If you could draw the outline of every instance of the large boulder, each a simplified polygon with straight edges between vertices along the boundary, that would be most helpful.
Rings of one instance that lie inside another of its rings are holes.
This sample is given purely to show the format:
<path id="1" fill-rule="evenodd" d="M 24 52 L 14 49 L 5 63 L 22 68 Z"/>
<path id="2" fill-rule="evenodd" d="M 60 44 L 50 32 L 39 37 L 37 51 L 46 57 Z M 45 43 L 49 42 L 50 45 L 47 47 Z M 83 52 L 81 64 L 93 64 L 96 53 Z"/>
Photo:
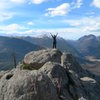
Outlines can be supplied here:
<path id="1" fill-rule="evenodd" d="M 35 70 L 33 71 L 26 71 L 18 70 L 16 71 L 10 72 L 4 75 L 0 81 L 0 100 L 59 100 L 58 95 L 57 97 L 56 88 L 55 90 L 54 86 L 51 81 L 47 75 L 42 73 L 37 73 L 39 72 Z"/>
<path id="2" fill-rule="evenodd" d="M 30 65 L 32 67 L 34 68 L 32 69 L 38 69 L 42 67 L 45 63 L 49 61 L 54 62 L 60 63 L 61 61 L 61 56 L 62 54 L 59 50 L 55 49 L 46 49 L 44 50 L 37 51 L 33 52 L 35 51 L 29 53 L 25 55 L 24 59 L 24 63 Z"/>

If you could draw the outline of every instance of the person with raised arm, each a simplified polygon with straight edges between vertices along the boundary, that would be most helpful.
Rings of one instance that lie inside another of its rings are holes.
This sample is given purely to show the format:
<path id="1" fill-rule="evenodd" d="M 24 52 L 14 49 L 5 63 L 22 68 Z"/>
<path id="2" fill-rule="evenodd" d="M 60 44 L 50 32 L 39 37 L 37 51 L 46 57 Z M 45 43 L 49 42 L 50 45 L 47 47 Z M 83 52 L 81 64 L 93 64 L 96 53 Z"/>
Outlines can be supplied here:
<path id="1" fill-rule="evenodd" d="M 53 35 L 50 33 L 53 39 L 53 48 L 56 48 L 57 41 L 56 40 L 58 33 L 55 35 Z"/>

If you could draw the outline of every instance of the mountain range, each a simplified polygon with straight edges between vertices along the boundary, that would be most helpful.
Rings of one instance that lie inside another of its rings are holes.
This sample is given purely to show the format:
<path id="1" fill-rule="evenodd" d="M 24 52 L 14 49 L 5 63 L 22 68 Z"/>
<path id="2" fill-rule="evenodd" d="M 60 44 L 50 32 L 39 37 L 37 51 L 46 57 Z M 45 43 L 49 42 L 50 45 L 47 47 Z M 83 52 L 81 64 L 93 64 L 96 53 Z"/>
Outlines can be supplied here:
<path id="1" fill-rule="evenodd" d="M 15 52 L 17 62 L 21 61 L 25 54 L 33 50 L 34 52 L 34 50 L 38 50 L 38 45 L 32 44 L 28 42 L 21 39 L 16 38 L 12 37 L 4 37 L 0 36 L 0 69 L 2 70 L 11 69 L 12 68 L 14 64 L 12 63 L 14 63 L 13 60 L 13 55 Z"/>
<path id="2" fill-rule="evenodd" d="M 14 63 L 13 65 L 13 59 L 12 55 L 15 51 L 17 62 L 21 61 L 26 53 L 44 48 L 52 48 L 52 38 L 48 36 L 36 37 L 28 37 L 30 36 L 24 37 L 4 37 L 0 36 L 0 70 L 5 70 L 9 68 L 9 69 L 13 67 Z M 90 62 L 90 59 L 86 59 L 88 58 L 92 58 L 99 59 L 100 57 L 100 36 L 97 37 L 93 35 L 86 35 L 88 36 L 84 36 L 75 41 L 71 40 L 66 40 L 60 37 L 57 38 L 57 48 L 62 51 L 69 52 L 73 54 L 81 64 L 86 62 Z"/>
<path id="3" fill-rule="evenodd" d="M 52 38 L 46 35 L 44 37 L 44 35 L 40 37 L 21 37 L 21 39 L 22 39 L 33 44 L 39 45 L 45 48 L 52 48 L 53 47 L 52 44 L 53 41 Z M 70 45 L 66 40 L 60 37 L 58 37 L 57 40 L 57 49 L 62 50 L 60 51 L 71 52 L 74 56 L 79 57 L 81 55 L 76 49 L 75 47 Z"/>
<path id="4" fill-rule="evenodd" d="M 89 56 L 100 59 L 100 36 L 96 36 L 91 34 L 89 35 L 87 35 L 80 38 L 76 41 L 69 41 L 69 44 L 76 48 L 78 52 L 79 52 L 85 56 L 85 57 Z"/>

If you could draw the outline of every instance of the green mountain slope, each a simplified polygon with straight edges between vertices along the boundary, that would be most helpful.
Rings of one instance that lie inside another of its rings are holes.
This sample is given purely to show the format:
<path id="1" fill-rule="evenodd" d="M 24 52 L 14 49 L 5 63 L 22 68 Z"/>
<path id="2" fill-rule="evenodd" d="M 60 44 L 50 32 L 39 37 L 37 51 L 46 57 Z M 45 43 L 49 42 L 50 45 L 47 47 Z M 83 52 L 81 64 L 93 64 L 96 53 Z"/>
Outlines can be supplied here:
<path id="1" fill-rule="evenodd" d="M 15 52 L 16 53 L 16 57 L 17 61 L 18 62 L 22 60 L 25 54 L 31 51 L 38 50 L 38 46 L 34 44 L 32 44 L 26 41 L 20 39 L 9 37 L 0 37 L 0 70 L 12 69 L 10 68 L 12 68 L 14 64 L 13 63 L 13 58 L 12 54 Z"/>

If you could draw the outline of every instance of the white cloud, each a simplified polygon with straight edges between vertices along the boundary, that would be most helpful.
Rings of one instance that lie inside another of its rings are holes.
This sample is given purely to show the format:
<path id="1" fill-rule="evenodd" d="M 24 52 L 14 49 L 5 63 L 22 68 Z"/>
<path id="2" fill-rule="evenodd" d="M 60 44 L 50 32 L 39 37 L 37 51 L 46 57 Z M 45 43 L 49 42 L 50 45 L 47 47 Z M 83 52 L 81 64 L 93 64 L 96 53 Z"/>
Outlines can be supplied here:
<path id="1" fill-rule="evenodd" d="M 19 4 L 23 3 L 27 3 L 26 2 L 30 4 L 40 4 L 47 1 L 48 0 L 9 0 L 12 2 L 17 3 L 21 3 Z"/>
<path id="2" fill-rule="evenodd" d="M 63 20 L 63 22 L 71 26 L 76 26 L 74 27 L 80 26 L 81 22 L 80 24 L 80 20 Z"/>
<path id="3" fill-rule="evenodd" d="M 76 8 L 80 8 L 82 6 L 83 2 L 83 0 L 77 0 L 77 2 L 75 6 Z"/>
<path id="4" fill-rule="evenodd" d="M 11 8 L 12 8 L 13 4 L 12 6 L 11 2 L 8 2 L 8 0 L 0 0 L 0 22 L 3 21 L 7 20 L 12 18 L 15 13 L 14 13 L 8 10 Z"/>
<path id="5" fill-rule="evenodd" d="M 67 15 L 70 11 L 74 9 L 79 8 L 83 5 L 83 0 L 77 0 L 76 2 L 68 3 L 64 3 L 59 6 L 58 6 L 55 8 L 49 8 L 47 9 L 47 13 L 45 13 L 45 16 L 52 16 L 50 17 L 59 16 L 63 16 Z"/>
<path id="6" fill-rule="evenodd" d="M 32 5 L 32 3 L 36 4 L 39 4 L 44 2 L 48 0 L 0 0 L 0 22 L 7 20 L 8 20 L 14 17 L 14 15 L 18 14 L 16 13 L 21 13 L 19 12 L 12 12 L 13 8 L 17 8 L 19 6 L 21 6 L 17 4 L 23 4 L 27 3 L 27 5 L 30 1 Z M 17 10 L 16 9 L 16 11 L 17 11 Z M 31 24 L 32 24 L 32 23 L 31 22 Z"/>
<path id="7" fill-rule="evenodd" d="M 27 23 L 28 25 L 33 26 L 35 23 L 31 21 Z"/>
<path id="8" fill-rule="evenodd" d="M 25 29 L 25 27 L 21 25 L 15 24 L 11 24 L 4 26 L 0 26 L 0 31 L 5 32 L 3 33 L 9 34 L 16 33 L 17 32 Z"/>
<path id="9" fill-rule="evenodd" d="M 10 0 L 11 2 L 18 3 L 25 3 L 26 0 Z"/>
<path id="10" fill-rule="evenodd" d="M 92 5 L 98 8 L 100 8 L 100 0 L 93 0 Z"/>
<path id="11" fill-rule="evenodd" d="M 0 10 L 4 9 L 5 7 L 3 2 L 0 2 Z"/>
<path id="12" fill-rule="evenodd" d="M 44 34 L 49 34 L 50 32 L 54 34 L 59 33 L 59 37 L 60 36 L 67 39 L 76 39 L 84 35 L 92 34 L 96 35 L 100 35 L 100 16 L 98 17 L 87 17 L 75 20 L 76 19 L 70 20 L 66 20 L 62 21 L 61 20 L 62 24 L 72 26 L 70 27 L 63 28 L 49 29 L 31 29 L 27 28 L 27 25 L 25 26 L 20 25 L 16 24 L 12 24 L 4 26 L 0 26 L 0 32 L 5 33 L 8 35 L 10 34 L 10 35 L 27 36 L 38 36 Z"/>
<path id="13" fill-rule="evenodd" d="M 27 36 L 33 36 L 38 37 L 44 34 L 46 34 L 50 36 L 50 33 L 54 34 L 58 33 L 58 36 L 62 37 L 66 39 L 77 39 L 83 35 L 90 34 L 88 31 L 88 33 L 84 33 L 84 31 L 82 31 L 82 28 L 61 28 L 57 29 L 32 29 L 22 32 L 17 32 L 17 35 L 24 36 L 22 35 Z"/>
<path id="14" fill-rule="evenodd" d="M 60 36 L 65 38 L 69 37 L 67 38 L 73 38 L 71 37 L 75 38 L 72 36 L 76 36 L 78 37 L 82 35 L 83 34 L 87 34 L 91 33 L 96 34 L 100 34 L 100 17 L 96 18 L 98 17 L 92 18 L 94 17 L 84 17 L 86 18 L 76 19 L 78 20 L 72 19 L 74 20 L 64 20 L 64 22 L 61 21 L 61 24 L 67 24 L 64 26 L 68 25 L 67 26 L 69 25 L 70 27 L 55 29 L 37 29 L 39 30 L 33 29 L 27 29 L 27 27 L 20 25 L 16 24 L 12 24 L 4 26 L 0 26 L 0 29 L 1 33 L 5 33 L 10 34 L 16 33 L 21 35 L 33 35 L 34 32 L 34 35 L 39 35 L 44 33 L 48 33 L 52 32 L 53 33 L 57 33 L 58 31 L 59 35 Z M 6 20 L 11 19 L 14 15 L 15 14 L 11 12 L 11 10 L 12 9 L 8 10 L 10 8 L 14 9 L 13 8 L 17 3 L 23 4 L 21 3 L 27 3 L 31 2 L 32 5 L 32 3 L 36 4 L 40 4 L 49 0 L 9 0 L 9 3 L 8 1 L 7 3 L 8 0 L 0 0 L 0 22 Z M 54 8 L 49 8 L 47 9 L 47 13 L 45 15 L 53 17 L 56 16 L 64 16 L 68 14 L 71 10 L 79 8 L 82 6 L 82 0 L 77 0 L 77 2 L 72 5 L 71 3 L 64 3 Z M 31 22 L 28 22 L 26 26 L 29 25 L 34 25 L 34 22 L 30 21 Z M 58 21 L 59 22 L 52 20 L 55 21 L 50 24 L 55 23 L 56 23 L 56 24 L 60 22 Z M 95 4 L 94 2 L 95 6 L 97 5 L 96 2 Z M 40 24 L 40 19 L 37 23 L 39 22 Z M 95 2 L 98 0 L 94 0 Z M 91 14 L 95 14 L 93 13 L 95 12 L 91 13 Z M 98 4 L 98 6 L 99 4 L 98 2 Z M 13 4 L 14 4 L 15 4 L 14 6 Z"/>
<path id="15" fill-rule="evenodd" d="M 38 37 L 40 35 L 52 33 L 54 34 L 59 33 L 59 36 L 64 38 L 67 39 L 77 39 L 82 36 L 85 35 L 92 34 L 96 35 L 100 35 L 100 27 L 99 29 L 100 25 L 100 17 L 96 17 L 98 18 L 85 18 L 78 20 L 72 20 L 64 22 L 64 24 L 72 24 L 70 25 L 74 24 L 75 27 L 58 28 L 54 29 L 28 29 L 27 27 L 20 25 L 16 24 L 12 24 L 5 26 L 0 26 L 0 30 L 2 33 L 6 33 L 8 35 L 21 36 L 25 35 L 23 36 L 36 36 Z M 87 20 L 90 22 L 89 24 L 87 21 Z M 77 22 L 79 23 L 76 23 Z"/>
<path id="16" fill-rule="evenodd" d="M 86 26 L 85 26 L 83 30 L 87 32 L 90 31 L 91 32 L 95 32 L 99 30 L 100 30 L 99 27 L 100 29 L 100 23 L 95 23 L 94 25 Z"/>
<path id="17" fill-rule="evenodd" d="M 10 2 L 9 2 L 6 0 L 0 0 L 0 12 L 3 10 L 9 9 L 11 7 Z"/>
<path id="18" fill-rule="evenodd" d="M 91 26 L 84 26 L 79 28 L 79 27 L 64 28 L 50 29 L 31 29 L 26 31 L 22 33 L 21 31 L 20 34 L 20 35 L 29 36 L 33 36 L 38 37 L 44 34 L 46 34 L 50 35 L 50 33 L 56 34 L 57 33 L 59 34 L 57 35 L 66 39 L 77 39 L 82 36 L 90 34 L 99 35 L 100 35 L 100 28 L 99 30 L 100 24 L 98 25 L 93 26 L 95 27 Z"/>
<path id="19" fill-rule="evenodd" d="M 12 13 L 0 13 L 0 22 L 7 20 L 12 18 Z"/>
<path id="20" fill-rule="evenodd" d="M 71 5 L 72 9 L 80 8 L 83 4 L 83 0 L 76 0 L 76 2 L 72 2 Z"/>
<path id="21" fill-rule="evenodd" d="M 44 34 L 46 34 L 50 35 L 50 33 L 57 34 L 55 33 L 59 33 L 59 35 L 57 35 L 66 39 L 69 38 L 70 39 L 75 35 L 73 34 L 77 33 L 76 36 L 80 36 L 81 36 L 80 32 L 81 34 L 81 29 L 75 28 L 60 28 L 58 29 L 32 29 L 24 31 L 20 32 L 22 31 L 16 32 L 16 36 L 17 35 L 20 36 L 24 36 L 22 35 L 27 36 L 33 36 L 38 37 Z M 11 33 L 13 34 L 10 33 L 12 35 L 15 35 L 15 34 Z M 77 34 L 78 34 L 79 35 L 77 35 Z M 9 34 L 9 33 L 8 33 L 8 34 Z"/>
<path id="22" fill-rule="evenodd" d="M 13 4 L 21 4 L 25 3 L 32 4 L 40 4 L 49 0 L 0 0 L 0 8 L 6 7 L 4 8 L 9 7 L 4 5 L 15 3 Z"/>
<path id="23" fill-rule="evenodd" d="M 48 0 L 31 0 L 30 2 L 34 4 L 40 4 L 47 1 Z"/>
<path id="24" fill-rule="evenodd" d="M 53 17 L 56 16 L 63 16 L 67 15 L 70 11 L 70 4 L 68 3 L 65 3 L 61 4 L 62 5 L 55 7 L 57 8 L 49 8 L 47 9 L 47 13 L 44 15 Z"/>
<path id="25" fill-rule="evenodd" d="M 94 17 L 96 18 L 90 17 L 84 17 L 86 18 L 82 18 L 78 20 L 64 20 L 63 22 L 71 26 L 72 27 L 73 25 L 75 29 L 76 28 L 82 29 L 83 32 L 87 32 L 87 33 L 92 32 L 96 31 L 95 32 L 99 30 L 100 30 L 100 17 Z"/>

